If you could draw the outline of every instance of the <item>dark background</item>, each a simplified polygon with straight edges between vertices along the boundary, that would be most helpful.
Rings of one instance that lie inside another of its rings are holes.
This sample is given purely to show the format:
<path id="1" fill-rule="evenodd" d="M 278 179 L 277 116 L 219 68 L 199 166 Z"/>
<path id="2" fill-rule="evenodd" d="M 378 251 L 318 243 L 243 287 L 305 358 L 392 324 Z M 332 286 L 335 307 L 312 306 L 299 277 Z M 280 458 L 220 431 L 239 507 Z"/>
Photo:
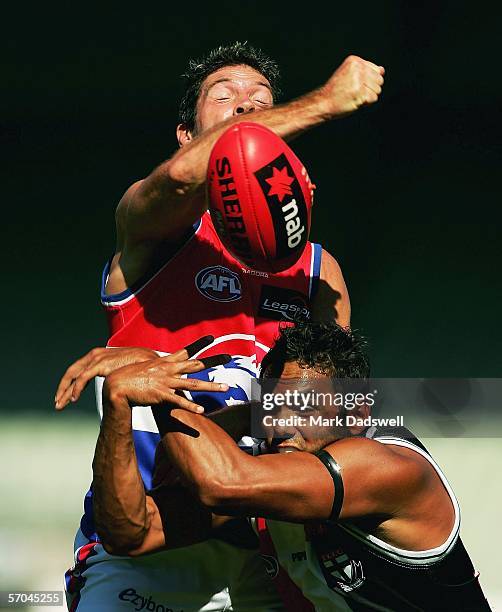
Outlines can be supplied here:
<path id="1" fill-rule="evenodd" d="M 102 266 L 114 249 L 114 209 L 125 188 L 172 154 L 176 146 L 177 103 L 182 91 L 179 77 L 189 59 L 219 44 L 246 39 L 270 53 L 282 66 L 285 101 L 322 84 L 350 52 L 387 67 L 385 90 L 378 105 L 306 134 L 292 145 L 318 186 L 311 239 L 320 242 L 339 259 L 351 294 L 354 325 L 369 335 L 375 376 L 500 376 L 501 333 L 499 328 L 501 251 L 499 241 L 502 82 L 498 47 L 500 16 L 489 12 L 482 2 L 355 2 L 353 8 L 313 2 L 304 5 L 222 2 L 200 5 L 186 2 L 158 9 L 151 5 L 105 7 L 40 5 L 11 7 L 3 22 L 2 130 L 4 145 L 2 193 L 4 263 L 3 368 L 8 390 L 0 409 L 51 411 L 56 380 L 70 361 L 107 338 L 99 301 L 99 283 Z M 94 404 L 89 393 L 87 411 Z"/>

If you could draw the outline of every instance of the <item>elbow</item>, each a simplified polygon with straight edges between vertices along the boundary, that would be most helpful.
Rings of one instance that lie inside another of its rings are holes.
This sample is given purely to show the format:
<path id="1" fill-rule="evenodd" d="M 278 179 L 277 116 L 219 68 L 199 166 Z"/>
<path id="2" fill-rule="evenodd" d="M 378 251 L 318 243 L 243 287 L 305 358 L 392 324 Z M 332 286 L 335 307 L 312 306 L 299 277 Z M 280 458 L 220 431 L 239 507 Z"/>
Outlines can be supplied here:
<path id="1" fill-rule="evenodd" d="M 167 163 L 164 170 L 165 171 L 170 182 L 174 187 L 178 194 L 183 195 L 188 194 L 200 186 L 200 182 L 195 175 L 193 169 L 193 165 L 187 164 L 181 156 L 174 156 L 176 157 L 168 162 Z"/>
<path id="2" fill-rule="evenodd" d="M 116 556 L 135 556 L 135 551 L 141 548 L 144 540 L 144 533 L 132 534 L 119 534 L 103 533 L 102 531 L 98 530 L 100 541 L 104 549 L 108 554 Z"/>
<path id="3" fill-rule="evenodd" d="M 207 479 L 199 484 L 197 491 L 197 495 L 201 503 L 215 514 L 237 514 L 243 509 L 246 499 L 245 493 L 250 489 L 237 477 L 233 478 L 213 480 Z"/>
<path id="4" fill-rule="evenodd" d="M 126 520 L 111 516 L 103 516 L 98 506 L 95 513 L 95 521 L 96 531 L 100 542 L 106 552 L 112 555 L 125 556 L 134 556 L 134 551 L 140 548 L 143 544 L 148 531 L 147 525 L 140 521 L 136 520 L 126 519 Z"/>

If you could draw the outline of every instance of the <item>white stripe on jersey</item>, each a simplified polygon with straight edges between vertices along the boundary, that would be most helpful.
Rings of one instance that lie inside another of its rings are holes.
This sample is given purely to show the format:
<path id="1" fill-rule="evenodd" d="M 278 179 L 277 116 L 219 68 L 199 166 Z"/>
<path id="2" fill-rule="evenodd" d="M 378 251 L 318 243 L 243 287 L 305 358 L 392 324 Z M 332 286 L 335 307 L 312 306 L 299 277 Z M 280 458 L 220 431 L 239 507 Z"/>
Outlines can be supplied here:
<path id="1" fill-rule="evenodd" d="M 442 545 L 434 548 L 421 551 L 411 551 L 399 548 L 387 543 L 373 535 L 366 533 L 347 522 L 339 522 L 338 525 L 346 531 L 358 539 L 363 541 L 371 547 L 385 552 L 386 556 L 395 560 L 403 560 L 411 564 L 418 565 L 422 565 L 434 563 L 446 556 L 456 541 L 459 535 L 460 523 L 460 507 L 452 489 L 445 476 L 438 465 L 431 456 L 413 443 L 403 439 L 390 436 L 374 437 L 372 439 L 381 443 L 409 448 L 424 457 L 433 467 L 440 478 L 452 502 L 455 514 L 455 520 L 451 531 L 448 537 Z"/>

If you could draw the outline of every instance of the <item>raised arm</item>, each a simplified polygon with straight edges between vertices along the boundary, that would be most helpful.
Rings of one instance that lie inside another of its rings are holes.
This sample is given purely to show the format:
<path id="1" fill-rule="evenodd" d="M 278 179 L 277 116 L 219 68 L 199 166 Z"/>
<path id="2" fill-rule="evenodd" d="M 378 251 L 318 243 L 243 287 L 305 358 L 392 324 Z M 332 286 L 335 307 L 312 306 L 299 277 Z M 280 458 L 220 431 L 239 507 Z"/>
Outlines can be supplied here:
<path id="1" fill-rule="evenodd" d="M 232 124 L 249 119 L 246 112 L 211 127 L 189 141 L 170 159 L 160 165 L 145 179 L 135 184 L 126 192 L 117 209 L 117 223 L 119 250 L 126 249 L 144 240 L 159 240 L 178 241 L 206 208 L 205 193 L 205 181 L 208 161 L 211 149 L 218 138 Z M 330 120 L 348 115 L 362 106 L 376 102 L 381 91 L 384 68 L 355 56 L 349 56 L 336 71 L 324 86 L 287 104 L 254 112 L 252 120 L 269 128 L 285 139 L 290 139 L 305 131 Z"/>

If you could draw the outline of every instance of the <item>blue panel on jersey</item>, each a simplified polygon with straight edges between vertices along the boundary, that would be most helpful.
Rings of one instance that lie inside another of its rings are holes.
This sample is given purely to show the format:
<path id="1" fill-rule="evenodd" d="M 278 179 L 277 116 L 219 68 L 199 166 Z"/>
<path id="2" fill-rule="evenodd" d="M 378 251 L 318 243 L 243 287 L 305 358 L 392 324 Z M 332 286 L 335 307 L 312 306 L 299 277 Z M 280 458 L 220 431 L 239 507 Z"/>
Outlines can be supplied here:
<path id="1" fill-rule="evenodd" d="M 223 407 L 229 406 L 236 403 L 247 402 L 251 399 L 250 394 L 251 386 L 250 379 L 256 377 L 256 366 L 253 358 L 246 357 L 241 355 L 237 355 L 232 357 L 228 363 L 212 368 L 206 369 L 200 372 L 188 374 L 188 378 L 193 378 L 207 382 L 223 382 L 229 385 L 228 391 L 222 392 L 192 391 L 191 395 L 194 402 L 204 406 L 206 414 L 210 413 Z M 199 354 L 198 359 L 202 358 Z"/>
<path id="2" fill-rule="evenodd" d="M 313 265 L 311 285 L 310 298 L 312 298 L 316 295 L 318 288 L 319 284 L 320 272 L 321 268 L 322 248 L 320 244 L 316 243 L 312 243 L 313 251 Z"/>
<path id="3" fill-rule="evenodd" d="M 156 447 L 160 441 L 161 437 L 158 433 L 147 432 L 143 431 L 133 430 L 133 435 L 137 459 L 140 472 L 147 491 L 152 488 L 152 480 Z"/>
<path id="4" fill-rule="evenodd" d="M 85 537 L 92 541 L 98 540 L 98 537 L 95 531 L 95 528 L 93 516 L 92 491 L 92 485 L 84 499 L 84 514 L 82 517 L 80 525 L 81 530 Z"/>

